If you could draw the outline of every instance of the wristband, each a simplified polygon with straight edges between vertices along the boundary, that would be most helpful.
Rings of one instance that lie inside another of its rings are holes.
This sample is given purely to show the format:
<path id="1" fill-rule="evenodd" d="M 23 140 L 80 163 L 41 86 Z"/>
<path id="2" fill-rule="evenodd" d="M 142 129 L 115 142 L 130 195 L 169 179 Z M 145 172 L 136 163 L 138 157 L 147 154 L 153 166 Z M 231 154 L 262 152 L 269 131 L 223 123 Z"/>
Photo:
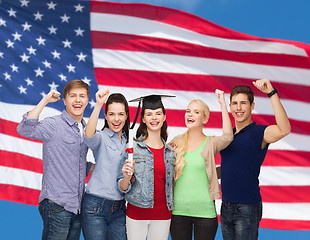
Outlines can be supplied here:
<path id="1" fill-rule="evenodd" d="M 269 98 L 275 94 L 279 92 L 278 91 L 274 86 L 274 90 L 267 94 L 267 95 Z"/>

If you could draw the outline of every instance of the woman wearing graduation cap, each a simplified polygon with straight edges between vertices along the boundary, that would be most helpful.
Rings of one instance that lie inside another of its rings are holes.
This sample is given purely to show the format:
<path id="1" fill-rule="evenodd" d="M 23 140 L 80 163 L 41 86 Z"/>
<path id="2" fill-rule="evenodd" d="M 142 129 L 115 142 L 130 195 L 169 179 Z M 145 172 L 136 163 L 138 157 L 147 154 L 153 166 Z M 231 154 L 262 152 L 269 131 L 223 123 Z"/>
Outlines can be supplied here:
<path id="1" fill-rule="evenodd" d="M 194 100 L 190 102 L 186 110 L 185 117 L 185 122 L 188 130 L 183 134 L 176 137 L 172 140 L 176 145 L 176 159 L 174 177 L 175 181 L 174 194 L 174 207 L 171 223 L 171 227 L 170 231 L 172 240 L 191 240 L 194 227 L 194 240 L 213 240 L 216 234 L 218 225 L 216 209 L 215 208 L 215 199 L 220 198 L 220 192 L 215 162 L 214 158 L 217 153 L 228 146 L 233 139 L 233 132 L 224 97 L 224 91 L 215 90 L 221 107 L 222 115 L 223 132 L 222 136 L 206 136 L 203 132 L 203 128 L 209 119 L 210 111 L 206 103 L 200 100 Z"/>
<path id="2" fill-rule="evenodd" d="M 171 216 L 171 212 L 173 208 L 173 195 L 172 186 L 175 158 L 171 146 L 166 144 L 167 136 L 167 127 L 165 109 L 160 98 L 164 96 L 154 95 L 149 95 L 132 101 L 142 101 L 142 109 L 139 128 L 137 129 L 136 138 L 133 145 L 133 157 L 134 161 L 133 165 L 124 155 L 124 164 L 121 170 L 118 183 L 121 192 L 125 193 L 125 198 L 128 202 L 127 207 L 127 215 L 126 220 L 127 236 L 129 240 L 142 240 L 149 239 L 164 240 L 168 239 Z M 130 181 L 133 175 L 135 180 Z"/>

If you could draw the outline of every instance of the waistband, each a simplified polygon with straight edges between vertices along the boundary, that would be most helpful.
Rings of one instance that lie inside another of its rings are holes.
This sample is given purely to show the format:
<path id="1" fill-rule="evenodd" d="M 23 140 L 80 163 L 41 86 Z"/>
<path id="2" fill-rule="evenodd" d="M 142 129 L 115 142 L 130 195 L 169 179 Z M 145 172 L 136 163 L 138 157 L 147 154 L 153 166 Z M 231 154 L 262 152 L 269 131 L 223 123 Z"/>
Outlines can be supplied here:
<path id="1" fill-rule="evenodd" d="M 111 207 L 115 208 L 119 208 L 123 206 L 125 206 L 125 201 L 124 199 L 120 200 L 112 200 L 96 196 L 88 193 L 84 193 L 83 200 L 86 201 L 91 201 L 97 203 L 99 205 L 111 206 Z"/>
<path id="2" fill-rule="evenodd" d="M 244 205 L 248 205 L 252 206 L 257 205 L 262 205 L 262 202 L 255 203 L 251 204 L 246 204 L 236 203 L 226 202 L 222 201 L 222 204 L 228 206 L 233 206 Z"/>

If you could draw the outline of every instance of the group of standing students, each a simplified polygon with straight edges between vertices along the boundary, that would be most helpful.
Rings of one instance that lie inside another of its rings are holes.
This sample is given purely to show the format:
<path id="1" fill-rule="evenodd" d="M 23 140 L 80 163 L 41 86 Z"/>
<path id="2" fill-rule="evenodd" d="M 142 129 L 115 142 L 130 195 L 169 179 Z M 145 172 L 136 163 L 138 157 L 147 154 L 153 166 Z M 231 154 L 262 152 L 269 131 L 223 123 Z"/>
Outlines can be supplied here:
<path id="1" fill-rule="evenodd" d="M 188 131 L 172 140 L 169 146 L 166 142 L 168 135 L 165 109 L 162 103 L 160 95 L 152 95 L 141 98 L 142 106 L 140 121 L 133 146 L 133 162 L 129 161 L 125 150 L 129 127 L 129 117 L 127 100 L 120 94 L 112 94 L 108 97 L 109 93 L 108 89 L 100 89 L 96 95 L 96 104 L 85 130 L 85 142 L 93 151 L 95 158 L 96 166 L 92 174 L 82 201 L 82 231 L 85 239 L 126 239 L 126 235 L 129 240 L 167 240 L 170 232 L 172 239 L 192 239 L 192 225 L 195 224 L 194 231 L 195 239 L 215 239 L 218 223 L 214 200 L 220 197 L 220 192 L 214 158 L 217 153 L 228 145 L 233 139 L 232 128 L 222 90 L 217 92 L 218 99 L 221 106 L 223 122 L 223 136 L 206 136 L 203 132 L 204 125 L 208 122 L 210 111 L 206 103 L 200 100 L 194 100 L 188 105 L 185 115 L 185 121 Z M 105 125 L 103 131 L 96 132 L 96 128 L 100 110 L 106 99 L 105 116 Z M 127 203 L 127 209 L 125 205 L 125 199 Z"/>
<path id="2" fill-rule="evenodd" d="M 127 144 L 130 124 L 128 102 L 120 92 L 109 95 L 109 89 L 100 89 L 96 94 L 96 103 L 85 129 L 85 134 L 80 135 L 83 139 L 79 144 L 86 144 L 93 152 L 96 164 L 91 167 L 92 174 L 81 199 L 81 208 L 76 209 L 75 214 L 81 213 L 81 227 L 85 240 L 101 239 L 120 240 L 167 240 L 170 232 L 172 240 L 191 240 L 193 233 L 195 240 L 206 239 L 214 239 L 218 228 L 218 222 L 215 204 L 215 199 L 221 197 L 218 180 L 221 174 L 225 175 L 226 187 L 230 178 L 226 172 L 231 170 L 224 167 L 224 172 L 215 166 L 215 155 L 229 146 L 237 133 L 247 126 L 252 124 L 251 115 L 254 105 L 245 93 L 241 91 L 230 97 L 231 104 L 239 104 L 232 114 L 235 119 L 236 128 L 232 128 L 224 96 L 224 92 L 217 90 L 216 95 L 221 108 L 223 134 L 219 136 L 206 136 L 202 130 L 210 118 L 210 111 L 207 104 L 200 100 L 192 100 L 187 107 L 185 115 L 186 132 L 177 136 L 168 144 L 166 113 L 159 94 L 141 97 L 142 106 L 140 121 L 133 145 L 133 161 L 128 160 Z M 278 121 L 286 121 L 276 116 L 277 125 L 269 126 L 269 130 L 265 131 L 266 127 L 260 129 L 257 151 L 262 159 L 254 168 L 259 169 L 265 156 L 269 144 L 278 140 L 289 133 L 290 127 L 288 120 L 279 127 Z M 230 223 L 222 227 L 223 239 L 257 239 L 260 218 L 249 233 L 239 233 L 238 230 L 229 229 Z M 255 86 L 263 92 L 270 93 L 273 89 L 268 79 L 263 79 L 253 82 Z M 96 130 L 99 114 L 105 102 L 105 124 L 100 132 Z M 34 138 L 25 132 L 22 125 L 31 118 L 37 118 L 40 112 L 35 115 L 31 115 L 32 109 L 24 118 L 18 129 L 20 134 Z M 41 110 L 49 102 L 57 101 L 60 93 L 52 92 L 49 100 L 40 106 Z M 71 117 L 82 107 L 72 103 L 73 108 L 72 112 L 65 103 L 67 111 Z M 62 206 L 57 200 L 44 195 L 40 200 L 40 209 L 43 200 L 47 199 Z M 44 228 L 49 227 L 49 223 L 40 211 L 44 224 Z M 79 239 L 74 237 L 58 238 L 44 238 L 44 229 L 42 239 Z M 278 103 L 272 103 L 275 113 L 279 107 Z M 245 99 L 234 99 L 241 95 L 246 95 Z M 236 180 L 240 179 L 239 175 L 230 177 Z M 230 206 L 239 202 L 225 202 Z M 84 131 L 80 120 L 80 132 Z M 261 198 L 253 200 L 261 204 Z M 245 169 L 246 174 L 254 169 Z M 283 125 L 287 128 L 283 134 Z M 238 225 L 238 221 L 230 226 Z M 87 166 L 86 173 L 91 168 Z"/>

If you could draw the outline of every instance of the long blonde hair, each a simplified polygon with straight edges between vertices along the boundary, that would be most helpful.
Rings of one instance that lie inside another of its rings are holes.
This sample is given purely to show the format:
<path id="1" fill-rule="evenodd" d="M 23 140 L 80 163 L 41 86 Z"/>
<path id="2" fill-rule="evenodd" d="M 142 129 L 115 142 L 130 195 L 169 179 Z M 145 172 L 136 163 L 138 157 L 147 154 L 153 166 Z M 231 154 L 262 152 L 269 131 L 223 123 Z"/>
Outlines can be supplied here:
<path id="1" fill-rule="evenodd" d="M 183 173 L 183 169 L 186 163 L 185 159 L 184 158 L 184 154 L 186 153 L 188 144 L 188 129 L 185 133 L 178 136 L 174 139 L 174 140 L 177 145 L 177 147 L 175 151 L 176 159 L 175 163 L 174 180 L 176 180 L 181 177 L 181 176 Z M 203 115 L 207 117 L 209 119 L 210 114 L 210 110 L 207 104 L 201 100 L 197 99 L 193 100 L 187 105 L 189 105 L 194 102 L 199 104 L 201 107 L 203 111 Z"/>

